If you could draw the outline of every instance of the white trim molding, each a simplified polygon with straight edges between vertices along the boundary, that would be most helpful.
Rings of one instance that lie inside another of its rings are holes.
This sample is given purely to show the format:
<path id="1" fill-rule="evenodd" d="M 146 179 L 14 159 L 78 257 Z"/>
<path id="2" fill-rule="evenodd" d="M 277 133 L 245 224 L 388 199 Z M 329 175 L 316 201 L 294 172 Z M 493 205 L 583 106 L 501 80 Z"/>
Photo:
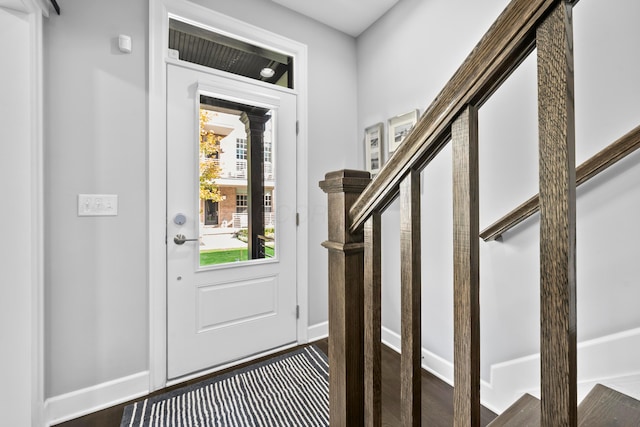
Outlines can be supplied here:
<path id="1" fill-rule="evenodd" d="M 23 419 L 30 418 L 31 426 L 41 426 L 43 417 L 44 393 L 44 219 L 42 207 L 44 203 L 43 128 L 43 17 L 48 16 L 49 10 L 43 0 L 16 0 L 12 1 L 0 0 L 0 9 L 11 9 L 22 22 L 27 23 L 26 31 L 16 36 L 28 42 L 28 49 L 25 53 L 23 68 L 19 71 L 28 78 L 28 89 L 25 93 L 24 103 L 28 105 L 22 112 L 30 123 L 20 130 L 21 139 L 13 142 L 19 144 L 24 143 L 26 157 L 16 160 L 17 164 L 27 166 L 29 180 L 22 180 L 19 187 L 24 195 L 28 194 L 28 202 L 19 207 L 29 213 L 28 224 L 21 231 L 22 236 L 28 243 L 29 252 L 23 265 L 13 267 L 23 269 L 29 278 L 29 282 L 23 285 L 29 288 L 28 295 L 29 301 L 14 302 L 20 306 L 24 303 L 30 307 L 22 313 L 20 319 L 13 319 L 25 326 L 24 336 L 29 345 L 28 349 L 17 349 L 30 355 L 30 371 L 22 379 L 29 384 L 30 399 L 24 405 L 31 410 Z M 16 108 L 16 99 L 10 100 L 12 108 Z M 4 369 L 13 369 L 10 365 Z M 11 383 L 5 386 L 11 388 Z"/>
<path id="2" fill-rule="evenodd" d="M 294 90 L 289 90 L 297 96 L 297 118 L 299 125 L 297 152 L 297 197 L 298 211 L 305 211 L 308 204 L 307 187 L 307 115 L 308 92 L 307 85 L 307 49 L 305 45 L 193 3 L 180 0 L 149 1 L 149 87 L 148 110 L 148 255 L 149 305 L 149 359 L 150 378 L 149 390 L 154 391 L 162 388 L 167 384 L 166 297 L 166 128 L 166 70 L 168 30 L 168 17 L 175 16 L 197 23 L 232 37 L 269 48 L 294 57 Z M 297 326 L 298 344 L 307 343 L 308 336 L 308 223 L 302 222 L 298 228 L 297 239 L 297 296 L 300 314 Z"/>
<path id="3" fill-rule="evenodd" d="M 422 368 L 428 371 L 443 381 L 453 386 L 453 364 L 449 361 L 422 347 L 421 352 L 422 361 L 421 364 Z M 382 343 L 398 353 L 401 353 L 401 338 L 399 334 L 383 326 L 381 339 Z"/>
<path id="4" fill-rule="evenodd" d="M 312 342 L 320 340 L 328 337 L 328 320 L 314 325 L 309 326 L 307 334 L 308 338 L 308 342 Z"/>
<path id="5" fill-rule="evenodd" d="M 31 25 L 31 48 L 32 62 L 31 77 L 33 90 L 31 95 L 32 135 L 32 156 L 31 160 L 32 180 L 31 186 L 32 258 L 32 287 L 31 312 L 32 330 L 31 335 L 32 351 L 32 425 L 41 426 L 44 408 L 44 378 L 45 374 L 44 365 L 45 358 L 44 353 L 45 344 L 44 327 L 44 300 L 45 296 L 44 273 L 44 212 L 41 208 L 44 204 L 44 112 L 43 43 L 43 16 L 48 17 L 48 10 L 43 9 L 41 3 L 39 8 L 33 7 L 33 11 L 30 15 Z"/>
<path id="6" fill-rule="evenodd" d="M 640 328 L 638 328 L 578 343 L 578 398 L 580 402 L 597 383 L 602 384 L 640 400 L 640 360 L 637 356 L 640 352 Z M 540 398 L 540 354 L 535 354 L 495 364 L 490 367 L 489 381 L 481 380 L 481 404 L 499 415 L 525 393 Z M 453 387 L 454 364 L 422 347 L 422 367 Z M 400 335 L 383 326 L 382 333 L 382 342 L 395 351 L 400 353 L 401 342 Z"/>
<path id="7" fill-rule="evenodd" d="M 149 372 L 146 371 L 100 384 L 47 399 L 44 406 L 45 410 L 45 426 L 50 426 L 83 416 L 100 410 L 132 400 L 148 394 Z"/>
<path id="8" fill-rule="evenodd" d="M 640 328 L 633 329 L 578 343 L 578 402 L 584 398 L 595 384 L 599 383 L 618 390 L 635 398 L 640 399 L 640 360 L 637 356 L 640 352 Z M 489 382 L 483 382 L 482 387 L 483 399 L 487 402 L 485 406 L 497 413 L 501 413 L 523 394 L 527 393 L 540 398 L 540 357 L 538 353 L 528 356 L 492 365 L 490 369 L 490 375 Z"/>

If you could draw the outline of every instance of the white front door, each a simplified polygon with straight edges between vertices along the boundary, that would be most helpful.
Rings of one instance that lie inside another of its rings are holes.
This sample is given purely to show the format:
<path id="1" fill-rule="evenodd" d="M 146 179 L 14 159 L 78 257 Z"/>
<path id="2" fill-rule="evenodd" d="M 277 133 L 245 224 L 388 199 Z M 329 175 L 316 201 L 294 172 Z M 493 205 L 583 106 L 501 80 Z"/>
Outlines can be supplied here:
<path id="1" fill-rule="evenodd" d="M 169 63 L 167 67 L 167 325 L 168 378 L 172 379 L 296 342 L 296 225 L 295 221 L 296 191 L 296 97 L 288 91 L 245 82 Z M 268 134 L 264 135 L 265 154 L 264 159 L 264 221 L 261 228 L 262 256 L 251 256 L 243 245 L 247 235 L 247 221 L 251 223 L 251 206 L 247 206 L 247 199 L 251 200 L 251 186 L 242 167 L 248 163 L 246 135 L 228 118 L 234 114 L 234 104 L 240 110 L 256 110 L 266 114 Z M 204 226 L 205 204 L 200 198 L 200 172 L 203 159 L 201 141 L 201 110 L 203 99 L 223 107 L 206 106 L 219 122 L 206 125 L 220 144 L 214 160 L 220 165 L 216 173 L 218 224 Z"/>

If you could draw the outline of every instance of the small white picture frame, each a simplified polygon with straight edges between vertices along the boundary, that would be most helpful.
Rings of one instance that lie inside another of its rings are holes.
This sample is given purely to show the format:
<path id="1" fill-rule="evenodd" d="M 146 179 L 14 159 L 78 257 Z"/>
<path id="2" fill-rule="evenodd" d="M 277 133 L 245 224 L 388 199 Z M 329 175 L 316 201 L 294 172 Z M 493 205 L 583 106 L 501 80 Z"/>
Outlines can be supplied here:
<path id="1" fill-rule="evenodd" d="M 384 129 L 383 123 L 379 123 L 366 128 L 364 140 L 365 148 L 365 160 L 366 170 L 370 172 L 373 177 L 377 175 L 383 165 Z"/>
<path id="2" fill-rule="evenodd" d="M 418 120 L 419 112 L 417 109 L 407 113 L 393 117 L 388 120 L 388 130 L 389 152 L 391 154 L 397 149 L 404 140 Z"/>

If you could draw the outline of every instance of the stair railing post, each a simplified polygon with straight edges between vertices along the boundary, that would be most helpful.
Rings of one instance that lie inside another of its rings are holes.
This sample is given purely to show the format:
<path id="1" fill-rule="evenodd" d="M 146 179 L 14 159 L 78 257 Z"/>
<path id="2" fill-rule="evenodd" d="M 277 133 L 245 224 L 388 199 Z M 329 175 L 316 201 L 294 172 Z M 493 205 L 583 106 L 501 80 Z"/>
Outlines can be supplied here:
<path id="1" fill-rule="evenodd" d="M 479 202 L 478 109 L 470 105 L 465 108 L 452 126 L 453 190 L 453 198 L 454 228 L 453 233 L 454 265 L 454 427 L 480 426 L 480 316 L 479 285 Z"/>
<path id="2" fill-rule="evenodd" d="M 420 202 L 420 171 L 412 169 L 400 184 L 400 234 L 401 264 L 401 364 L 400 368 L 401 386 L 400 394 L 401 398 L 400 419 L 402 427 L 419 427 L 421 423 L 422 406 L 421 401 L 421 292 L 421 225 Z"/>
<path id="3" fill-rule="evenodd" d="M 364 225 L 364 239 L 365 243 L 364 258 L 364 350 L 365 354 L 364 369 L 365 394 L 364 398 L 365 422 L 366 427 L 382 427 L 381 388 L 382 384 L 381 361 L 382 352 L 381 337 L 381 246 L 381 216 L 380 212 L 374 212 Z"/>
<path id="4" fill-rule="evenodd" d="M 541 351 L 541 425 L 545 427 L 572 427 L 577 425 L 576 274 L 576 198 L 573 58 L 572 5 L 562 0 L 537 29 L 538 75 L 540 209 Z"/>
<path id="5" fill-rule="evenodd" d="M 330 426 L 335 427 L 347 427 L 362 426 L 364 422 L 364 236 L 362 231 L 355 233 L 349 233 L 350 224 L 349 210 L 370 181 L 370 172 L 348 170 L 326 173 L 325 180 L 320 182 L 320 186 L 328 196 L 328 240 L 322 244 L 329 250 L 329 383 Z"/>

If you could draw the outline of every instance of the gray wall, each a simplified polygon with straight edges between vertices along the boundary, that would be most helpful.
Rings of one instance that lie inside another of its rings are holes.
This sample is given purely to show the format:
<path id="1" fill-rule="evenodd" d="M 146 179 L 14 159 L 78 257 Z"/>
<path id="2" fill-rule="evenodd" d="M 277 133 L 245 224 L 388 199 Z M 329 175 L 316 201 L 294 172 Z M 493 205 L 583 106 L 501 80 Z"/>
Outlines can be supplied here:
<path id="1" fill-rule="evenodd" d="M 147 120 L 146 116 L 148 13 L 146 1 L 59 0 L 63 14 L 53 16 L 45 22 L 45 172 L 46 340 L 46 397 L 55 396 L 140 372 L 148 369 L 148 294 L 146 268 Z M 327 282 L 326 251 L 319 244 L 326 239 L 326 198 L 317 185 L 326 171 L 356 166 L 356 59 L 354 39 L 280 7 L 271 2 L 253 0 L 241 2 L 199 1 L 206 6 L 308 45 L 309 83 L 308 212 L 302 212 L 302 220 L 309 229 L 309 325 L 324 322 L 327 317 Z M 78 193 L 114 193 L 119 195 L 119 213 L 117 217 L 89 218 L 76 216 L 76 198 Z M 120 33 L 132 35 L 133 53 L 125 56 L 117 50 L 116 39 Z"/>
<path id="2" fill-rule="evenodd" d="M 147 370 L 148 360 L 146 249 L 146 152 L 147 2 L 121 0 L 110 2 L 70 0 L 59 2 L 63 12 L 46 20 L 44 28 L 45 110 L 45 278 L 46 397 L 54 396 Z M 119 194 L 119 211 L 116 217 L 77 217 L 77 197 L 78 193 Z M 133 37 L 133 54 L 125 55 L 117 50 L 117 35 L 124 33 Z"/>
<path id="3" fill-rule="evenodd" d="M 508 0 L 457 1 L 437 0 L 402 0 L 390 12 L 358 38 L 358 124 L 360 132 L 369 125 L 416 108 L 423 112 L 506 5 Z M 640 326 L 640 313 L 632 303 L 640 298 L 636 242 L 640 237 L 640 202 L 636 188 L 640 178 L 640 153 L 634 154 L 578 191 L 577 279 L 578 283 L 578 337 L 581 341 Z M 639 3 L 634 0 L 618 0 L 611 2 L 583 1 L 575 7 L 575 64 L 577 156 L 578 164 L 639 124 L 640 60 L 632 52 L 640 51 Z M 480 154 L 481 228 L 485 227 L 537 192 L 537 131 L 536 64 L 535 55 L 529 59 L 480 111 Z M 537 215 L 504 236 L 504 242 L 481 243 L 482 369 L 487 380 L 489 365 L 538 352 L 539 294 Z M 423 292 L 423 347 L 452 362 L 452 244 L 451 153 L 448 147 L 423 174 L 422 218 Z M 398 202 L 389 208 L 383 221 L 383 325 L 394 333 L 400 332 Z M 362 147 L 358 155 L 362 166 L 364 153 Z"/>

